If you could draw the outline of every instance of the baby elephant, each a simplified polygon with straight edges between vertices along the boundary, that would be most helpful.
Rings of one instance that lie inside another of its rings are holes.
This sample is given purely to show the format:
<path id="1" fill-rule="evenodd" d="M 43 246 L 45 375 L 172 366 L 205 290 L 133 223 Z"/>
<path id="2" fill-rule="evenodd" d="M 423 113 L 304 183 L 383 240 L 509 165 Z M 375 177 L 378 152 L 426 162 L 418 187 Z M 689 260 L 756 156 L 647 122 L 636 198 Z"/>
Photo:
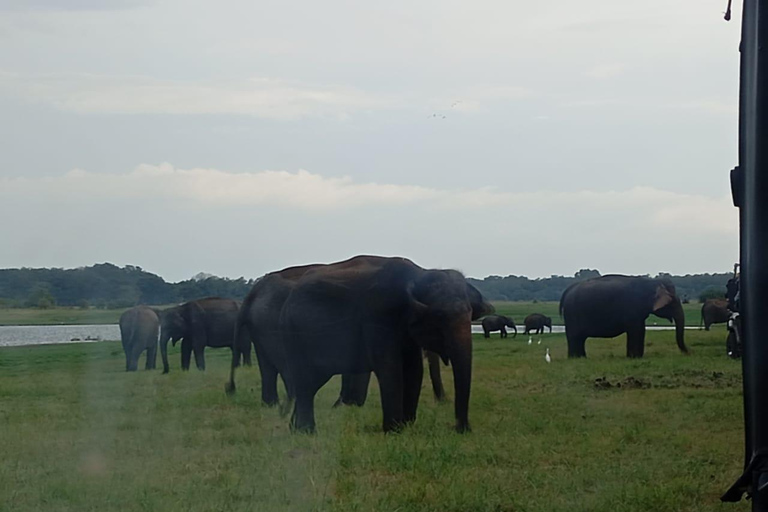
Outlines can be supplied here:
<path id="1" fill-rule="evenodd" d="M 511 327 L 514 331 L 513 337 L 515 337 L 517 333 L 516 325 L 512 319 L 506 316 L 500 315 L 491 315 L 485 317 L 482 321 L 482 325 L 485 338 L 490 338 L 490 333 L 496 331 L 500 331 L 500 338 L 507 338 L 507 332 L 506 327 Z"/>
<path id="2" fill-rule="evenodd" d="M 524 320 L 525 330 L 525 335 L 533 332 L 536 334 L 544 334 L 544 327 L 548 327 L 551 334 L 552 330 L 552 321 L 550 317 L 538 313 L 534 313 L 527 316 Z"/>

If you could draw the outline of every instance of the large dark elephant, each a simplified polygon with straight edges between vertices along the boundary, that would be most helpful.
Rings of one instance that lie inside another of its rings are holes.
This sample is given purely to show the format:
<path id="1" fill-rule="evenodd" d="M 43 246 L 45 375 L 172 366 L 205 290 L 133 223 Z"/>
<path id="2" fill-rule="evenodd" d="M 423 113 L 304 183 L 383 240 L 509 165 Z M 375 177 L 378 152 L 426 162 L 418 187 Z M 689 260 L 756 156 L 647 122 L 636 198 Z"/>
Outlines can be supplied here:
<path id="1" fill-rule="evenodd" d="M 528 334 L 532 332 L 536 334 L 543 334 L 545 327 L 549 328 L 549 332 L 552 333 L 552 321 L 550 317 L 538 313 L 534 313 L 527 316 L 524 320 L 525 330 L 524 334 Z"/>
<path id="2" fill-rule="evenodd" d="M 586 357 L 585 342 L 588 337 L 613 338 L 623 333 L 627 333 L 627 357 L 640 358 L 644 354 L 645 320 L 651 314 L 676 322 L 676 343 L 682 352 L 688 352 L 684 342 L 684 330 L 685 320 L 683 308 L 672 282 L 667 279 L 619 275 L 607 275 L 575 283 L 565 290 L 560 301 L 560 312 L 565 321 L 569 357 Z"/>
<path id="3" fill-rule="evenodd" d="M 490 338 L 490 332 L 500 331 L 500 338 L 506 338 L 508 335 L 506 327 L 511 327 L 514 331 L 513 338 L 516 337 L 517 329 L 515 324 L 512 318 L 501 315 L 489 315 L 482 319 L 482 326 L 485 338 Z"/>
<path id="4" fill-rule="evenodd" d="M 146 351 L 145 370 L 155 369 L 156 362 L 159 326 L 159 312 L 147 306 L 136 306 L 124 312 L 120 317 L 119 324 L 122 345 L 125 353 L 126 361 L 126 371 L 136 371 L 138 367 L 138 361 L 142 352 Z"/>
<path id="5" fill-rule="evenodd" d="M 189 370 L 191 355 L 194 351 L 196 365 L 199 370 L 205 370 L 204 350 L 206 346 L 215 348 L 224 347 L 233 348 L 234 330 L 240 304 L 234 300 L 215 297 L 211 297 L 187 302 L 161 312 L 160 346 L 164 369 L 163 373 L 168 373 L 167 343 L 171 339 L 174 346 L 181 339 L 181 370 Z M 240 347 L 238 354 L 242 353 L 244 363 L 250 365 L 250 346 Z"/>
<path id="6" fill-rule="evenodd" d="M 351 375 L 347 374 L 342 375 L 342 385 L 339 397 L 334 405 L 336 407 L 343 405 L 363 406 L 367 398 L 367 393 L 370 381 L 371 373 L 369 373 Z M 446 400 L 446 395 L 440 371 L 440 358 L 437 354 L 424 350 L 424 356 L 427 360 L 433 392 L 436 400 L 441 401 Z"/>
<path id="7" fill-rule="evenodd" d="M 493 309 L 459 272 L 452 270 L 426 270 L 403 258 L 375 258 L 373 265 L 367 264 L 370 257 L 359 257 L 358 265 L 352 268 L 318 268 L 306 273 L 294 286 L 283 306 L 280 318 L 280 328 L 289 382 L 295 393 L 295 403 L 291 424 L 293 430 L 314 432 L 314 395 L 334 374 L 360 374 L 372 371 L 376 374 L 381 394 L 384 431 L 391 431 L 415 419 L 423 375 L 422 350 L 434 352 L 445 362 L 450 362 L 454 373 L 456 429 L 460 432 L 469 431 L 468 411 L 471 382 L 472 350 L 471 320 L 493 313 Z"/>
<path id="8" fill-rule="evenodd" d="M 292 399 L 292 393 L 285 374 L 286 364 L 279 328 L 280 315 L 285 301 L 298 280 L 309 270 L 325 265 L 318 264 L 292 267 L 270 273 L 258 279 L 244 300 L 238 314 L 235 329 L 235 341 L 230 378 L 226 388 L 228 394 L 234 393 L 236 388 L 234 378 L 234 374 L 239 355 L 239 348 L 253 343 L 261 375 L 261 384 L 262 403 L 271 406 L 278 404 L 277 377 L 282 376 L 289 398 Z"/>
<path id="9" fill-rule="evenodd" d="M 702 306 L 701 311 L 700 329 L 703 322 L 704 329 L 708 331 L 711 325 L 717 323 L 727 323 L 730 317 L 730 313 L 726 299 L 707 299 Z"/>

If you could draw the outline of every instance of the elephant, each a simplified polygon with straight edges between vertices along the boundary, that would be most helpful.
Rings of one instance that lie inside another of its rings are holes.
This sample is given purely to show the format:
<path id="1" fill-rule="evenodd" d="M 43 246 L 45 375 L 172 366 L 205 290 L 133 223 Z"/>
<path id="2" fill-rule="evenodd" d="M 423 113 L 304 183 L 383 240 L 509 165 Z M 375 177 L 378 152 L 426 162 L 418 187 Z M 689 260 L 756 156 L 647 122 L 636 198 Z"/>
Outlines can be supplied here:
<path id="1" fill-rule="evenodd" d="M 710 330 L 710 325 L 717 323 L 727 323 L 730 317 L 730 313 L 726 299 L 707 299 L 702 306 L 701 311 L 700 329 L 703 322 L 704 330 Z"/>
<path id="2" fill-rule="evenodd" d="M 279 318 L 284 303 L 297 281 L 307 272 L 316 268 L 328 266 L 324 264 L 310 264 L 301 266 L 296 266 L 270 273 L 258 279 L 245 298 L 237 315 L 230 379 L 226 386 L 226 394 L 233 394 L 236 390 L 234 375 L 239 355 L 239 347 L 249 346 L 253 343 L 261 375 L 261 385 L 262 403 L 268 406 L 278 405 L 277 376 L 282 376 L 289 400 L 292 400 L 292 392 L 287 382 L 285 371 L 286 365 L 279 330 Z M 354 264 L 354 258 L 337 265 Z"/>
<path id="3" fill-rule="evenodd" d="M 514 331 L 513 338 L 516 337 L 517 329 L 513 319 L 509 317 L 501 315 L 490 315 L 482 319 L 482 325 L 485 338 L 490 338 L 490 333 L 496 331 L 500 331 L 500 337 L 505 338 L 508 336 L 506 327 L 511 327 Z"/>
<path id="4" fill-rule="evenodd" d="M 339 397 L 334 405 L 336 407 L 343 405 L 349 405 L 362 406 L 366 401 L 371 372 L 361 374 L 344 374 L 342 377 L 342 386 Z M 440 359 L 438 355 L 432 352 L 424 350 L 424 356 L 428 361 L 428 365 L 433 392 L 434 396 L 437 401 L 443 401 L 447 399 L 440 372 Z"/>
<path id="5" fill-rule="evenodd" d="M 205 370 L 204 347 L 211 347 L 233 347 L 234 330 L 240 304 L 234 300 L 215 297 L 210 297 L 187 302 L 161 312 L 160 346 L 164 369 L 162 373 L 168 373 L 167 343 L 171 339 L 174 346 L 181 338 L 181 370 L 189 370 L 191 355 L 194 351 L 196 365 L 199 370 Z M 250 365 L 250 345 L 239 347 L 238 356 L 241 352 L 244 364 Z"/>
<path id="6" fill-rule="evenodd" d="M 560 314 L 564 317 L 569 357 L 586 357 L 585 342 L 588 337 L 613 338 L 623 333 L 627 334 L 627 357 L 634 358 L 642 357 L 644 352 L 645 320 L 651 314 L 674 321 L 676 328 L 676 341 L 681 352 L 688 353 L 684 340 L 685 317 L 681 302 L 676 293 L 674 284 L 669 279 L 619 275 L 607 275 L 589 279 L 572 284 L 563 292 L 560 302 Z"/>
<path id="7" fill-rule="evenodd" d="M 373 371 L 379 383 L 382 405 L 384 431 L 389 432 L 415 420 L 423 376 L 422 349 L 434 352 L 446 363 L 450 362 L 454 373 L 456 430 L 463 433 L 470 430 L 468 415 L 471 380 L 472 352 L 471 321 L 494 312 L 493 308 L 459 271 L 425 269 L 404 258 L 389 258 L 363 256 L 356 258 L 355 265 L 321 267 L 309 271 L 296 282 L 282 308 L 279 323 L 289 385 L 294 390 L 295 402 L 290 424 L 292 431 L 315 432 L 314 395 L 334 374 L 361 374 Z"/>
<path id="8" fill-rule="evenodd" d="M 227 394 L 233 394 L 236 390 L 234 375 L 240 348 L 250 343 L 254 346 L 261 375 L 262 404 L 272 406 L 279 404 L 277 381 L 278 374 L 282 377 L 289 401 L 293 400 L 292 390 L 287 381 L 286 364 L 279 328 L 280 315 L 284 304 L 294 286 L 306 273 L 325 268 L 341 269 L 352 268 L 378 268 L 387 263 L 389 259 L 375 256 L 358 256 L 340 262 L 329 264 L 312 264 L 290 267 L 270 273 L 258 279 L 245 298 L 238 314 L 235 329 L 235 344 L 230 379 L 225 388 Z M 342 384 L 342 403 L 357 404 L 362 405 L 366 399 L 370 372 L 348 378 L 344 378 Z M 341 405 L 337 399 L 336 405 Z"/>
<path id="9" fill-rule="evenodd" d="M 145 370 L 155 369 L 156 362 L 159 326 L 159 311 L 146 306 L 137 306 L 124 311 L 119 320 L 119 324 L 122 345 L 125 353 L 126 361 L 126 371 L 136 371 L 140 354 L 146 350 Z"/>
<path id="10" fill-rule="evenodd" d="M 550 317 L 538 313 L 534 313 L 527 316 L 524 320 L 525 330 L 524 334 L 528 334 L 532 332 L 536 334 L 543 334 L 545 327 L 549 328 L 549 332 L 552 333 L 552 321 Z"/>

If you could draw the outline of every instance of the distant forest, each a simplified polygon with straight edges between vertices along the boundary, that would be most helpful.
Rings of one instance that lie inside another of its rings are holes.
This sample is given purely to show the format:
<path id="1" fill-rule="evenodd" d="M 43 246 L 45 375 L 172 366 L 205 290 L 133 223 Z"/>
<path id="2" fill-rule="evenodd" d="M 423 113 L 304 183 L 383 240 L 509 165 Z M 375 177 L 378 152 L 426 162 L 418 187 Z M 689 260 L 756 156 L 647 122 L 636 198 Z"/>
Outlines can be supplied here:
<path id="1" fill-rule="evenodd" d="M 138 304 L 172 304 L 208 296 L 215 296 L 238 299 L 243 299 L 254 283 L 253 279 L 232 279 L 200 274 L 191 279 L 171 284 L 160 277 L 135 266 L 118 267 L 108 262 L 88 267 L 73 269 L 34 269 L 28 268 L 0 270 L 0 307 L 25 307 L 48 308 L 55 306 L 109 308 L 129 307 Z M 571 277 L 553 275 L 548 278 L 529 279 L 523 276 L 489 276 L 483 280 L 468 278 L 489 300 L 528 301 L 558 301 L 564 289 L 574 282 L 600 275 L 597 270 L 583 269 Z M 723 296 L 730 273 L 676 276 L 661 274 L 674 282 L 680 297 L 695 301 L 708 297 Z"/>

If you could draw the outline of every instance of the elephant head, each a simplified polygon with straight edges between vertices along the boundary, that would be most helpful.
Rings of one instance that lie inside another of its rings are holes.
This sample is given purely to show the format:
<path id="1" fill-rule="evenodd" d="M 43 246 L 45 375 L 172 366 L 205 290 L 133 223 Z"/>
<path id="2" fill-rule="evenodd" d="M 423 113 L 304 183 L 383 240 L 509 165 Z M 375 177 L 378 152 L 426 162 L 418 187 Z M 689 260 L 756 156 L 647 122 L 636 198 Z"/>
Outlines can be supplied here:
<path id="1" fill-rule="evenodd" d="M 684 334 L 685 318 L 681 300 L 677 295 L 675 286 L 669 279 L 663 278 L 652 280 L 655 285 L 650 312 L 659 317 L 667 319 L 671 322 L 674 321 L 676 330 L 676 341 L 679 348 L 683 353 L 689 353 L 684 341 Z"/>
<path id="2" fill-rule="evenodd" d="M 163 373 L 169 373 L 169 367 L 167 353 L 167 344 L 170 339 L 174 347 L 179 339 L 183 338 L 187 328 L 183 313 L 182 306 L 178 306 L 161 312 L 160 315 L 160 337 L 159 341 L 160 345 L 161 355 L 163 363 Z"/>
<path id="3" fill-rule="evenodd" d="M 462 274 L 453 270 L 422 270 L 417 272 L 407 288 L 410 306 L 410 317 L 408 327 L 409 334 L 422 348 L 438 354 L 445 363 L 451 362 L 454 378 L 456 428 L 460 432 L 469 431 L 468 410 L 471 382 L 472 362 L 472 345 L 471 322 L 483 316 L 493 313 L 493 307 L 485 301 L 479 291 L 467 282 Z"/>
<path id="4" fill-rule="evenodd" d="M 506 327 L 508 327 L 512 328 L 514 332 L 513 337 L 513 338 L 516 337 L 517 333 L 517 329 L 513 319 L 509 317 L 505 316 L 500 316 L 503 320 Z"/>

